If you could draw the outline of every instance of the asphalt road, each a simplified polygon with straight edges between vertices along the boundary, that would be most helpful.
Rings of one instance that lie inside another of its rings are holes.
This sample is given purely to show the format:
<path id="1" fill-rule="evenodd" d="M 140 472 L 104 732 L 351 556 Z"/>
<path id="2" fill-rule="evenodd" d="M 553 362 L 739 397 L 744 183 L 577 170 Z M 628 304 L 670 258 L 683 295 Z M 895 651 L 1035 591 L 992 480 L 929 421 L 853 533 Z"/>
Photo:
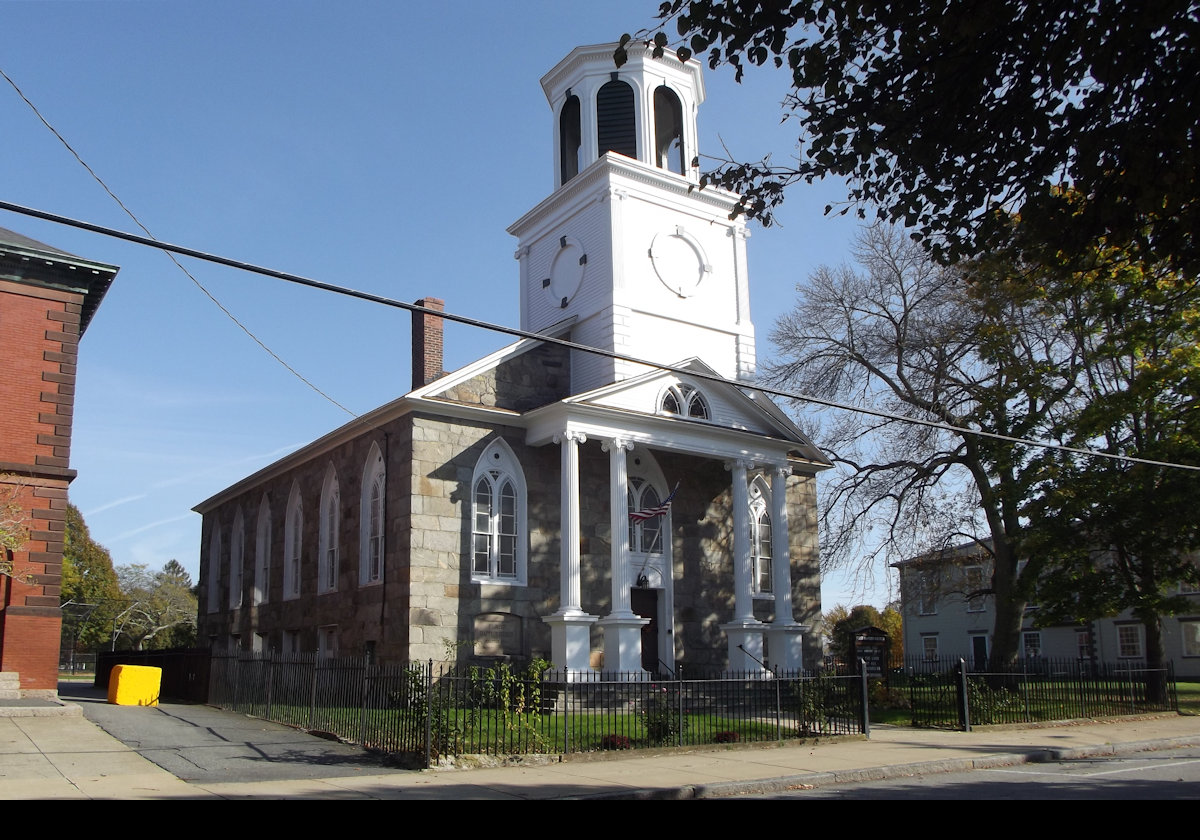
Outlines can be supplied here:
<path id="1" fill-rule="evenodd" d="M 749 799 L 951 800 L 1094 800 L 1099 801 L 1200 800 L 1200 748 L 1188 747 L 1117 756 L 1107 756 L 959 772 L 914 776 L 909 779 L 857 783 L 763 795 L 733 797 Z"/>
<path id="2" fill-rule="evenodd" d="M 201 783 L 276 781 L 411 772 L 388 764 L 385 759 L 355 746 L 324 739 L 290 727 L 202 705 L 164 703 L 156 707 L 109 706 L 104 695 L 89 684 L 61 684 L 60 697 L 81 705 L 86 718 L 146 758 L 184 781 Z"/>

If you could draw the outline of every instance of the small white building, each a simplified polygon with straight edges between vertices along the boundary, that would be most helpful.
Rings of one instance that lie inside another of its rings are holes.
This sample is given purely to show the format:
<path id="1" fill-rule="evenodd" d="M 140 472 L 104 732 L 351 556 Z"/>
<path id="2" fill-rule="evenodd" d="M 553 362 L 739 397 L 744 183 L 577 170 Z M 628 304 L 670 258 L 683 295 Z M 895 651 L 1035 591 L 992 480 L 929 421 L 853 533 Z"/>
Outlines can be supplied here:
<path id="1" fill-rule="evenodd" d="M 993 596 L 984 592 L 990 588 L 992 565 L 990 552 L 978 543 L 970 543 L 892 565 L 899 570 L 905 658 L 962 658 L 975 667 L 983 667 L 991 651 L 991 637 L 995 618 Z M 1021 651 L 1026 658 L 1070 659 L 1104 663 L 1137 662 L 1145 660 L 1145 632 L 1142 623 L 1128 613 L 1088 622 L 1036 627 L 1037 605 L 1026 608 L 1022 629 Z M 1162 619 L 1165 658 L 1174 662 L 1177 679 L 1200 680 L 1200 589 L 1181 587 L 1180 592 L 1194 605 L 1191 611 Z"/>

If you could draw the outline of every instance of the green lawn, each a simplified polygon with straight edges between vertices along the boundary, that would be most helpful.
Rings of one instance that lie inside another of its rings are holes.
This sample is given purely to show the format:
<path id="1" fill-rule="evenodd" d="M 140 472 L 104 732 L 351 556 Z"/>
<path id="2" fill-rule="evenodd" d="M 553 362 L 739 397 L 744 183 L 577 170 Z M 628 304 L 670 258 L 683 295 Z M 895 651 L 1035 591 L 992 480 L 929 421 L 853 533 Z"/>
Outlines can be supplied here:
<path id="1" fill-rule="evenodd" d="M 1200 683 L 1189 683 L 1179 682 L 1177 686 L 1180 713 L 1188 715 L 1200 715 Z"/>

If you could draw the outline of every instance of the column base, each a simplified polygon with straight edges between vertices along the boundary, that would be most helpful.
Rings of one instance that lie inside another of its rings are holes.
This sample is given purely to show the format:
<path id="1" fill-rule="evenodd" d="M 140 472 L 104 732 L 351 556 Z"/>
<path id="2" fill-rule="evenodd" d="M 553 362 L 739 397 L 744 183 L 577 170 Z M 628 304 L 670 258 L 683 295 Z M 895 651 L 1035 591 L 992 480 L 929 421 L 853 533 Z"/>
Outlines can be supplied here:
<path id="1" fill-rule="evenodd" d="M 628 616 L 611 615 L 599 620 L 598 625 L 604 629 L 605 658 L 604 663 L 604 672 L 617 672 L 619 679 L 641 680 L 647 679 L 649 675 L 642 667 L 641 629 L 651 620 L 632 614 Z"/>
<path id="2" fill-rule="evenodd" d="M 727 636 L 728 642 L 729 664 L 727 671 L 730 675 L 740 676 L 758 673 L 765 676 L 769 674 L 763 662 L 763 636 L 765 625 L 757 621 L 736 621 L 719 627 Z"/>
<path id="3" fill-rule="evenodd" d="M 811 630 L 810 626 L 788 622 L 768 625 L 764 631 L 767 647 L 767 664 L 773 670 L 780 673 L 801 671 L 803 667 L 803 636 Z"/>
<path id="4" fill-rule="evenodd" d="M 551 651 L 554 671 L 562 674 L 567 682 L 578 681 L 595 673 L 590 667 L 590 635 L 591 625 L 598 621 L 596 616 L 581 612 L 568 614 L 558 613 L 543 617 L 542 620 L 551 627 Z"/>

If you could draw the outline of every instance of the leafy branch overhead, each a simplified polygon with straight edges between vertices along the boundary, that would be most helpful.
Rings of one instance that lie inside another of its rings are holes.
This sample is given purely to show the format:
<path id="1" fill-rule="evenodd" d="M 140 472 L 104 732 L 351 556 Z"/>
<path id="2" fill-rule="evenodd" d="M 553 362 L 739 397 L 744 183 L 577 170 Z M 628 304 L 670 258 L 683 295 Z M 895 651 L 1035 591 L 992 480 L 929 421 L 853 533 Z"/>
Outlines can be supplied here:
<path id="1" fill-rule="evenodd" d="M 1200 248 L 1192 233 L 1200 227 L 1196 172 L 1200 96 L 1200 3 L 1038 2 L 1019 0 L 864 3 L 845 0 L 726 2 L 719 0 L 671 0 L 660 5 L 658 28 L 624 36 L 614 58 L 622 64 L 630 41 L 646 41 L 658 55 L 672 47 L 681 59 L 704 56 L 710 68 L 729 65 L 740 82 L 747 65 L 775 67 L 789 76 L 784 109 L 800 128 L 800 155 L 789 165 L 725 162 L 706 181 L 744 195 L 738 211 L 769 224 L 789 185 L 834 176 L 848 180 L 848 197 L 863 217 L 873 205 L 879 217 L 906 225 L 943 261 L 981 254 L 1004 239 L 1006 219 L 993 211 L 1019 212 L 1026 223 L 1046 232 L 1058 249 L 1073 254 L 1101 239 L 1149 262 L 1161 261 L 1192 275 L 1200 265 Z M 1063 201 L 1065 183 L 1088 200 L 1081 205 Z"/>

